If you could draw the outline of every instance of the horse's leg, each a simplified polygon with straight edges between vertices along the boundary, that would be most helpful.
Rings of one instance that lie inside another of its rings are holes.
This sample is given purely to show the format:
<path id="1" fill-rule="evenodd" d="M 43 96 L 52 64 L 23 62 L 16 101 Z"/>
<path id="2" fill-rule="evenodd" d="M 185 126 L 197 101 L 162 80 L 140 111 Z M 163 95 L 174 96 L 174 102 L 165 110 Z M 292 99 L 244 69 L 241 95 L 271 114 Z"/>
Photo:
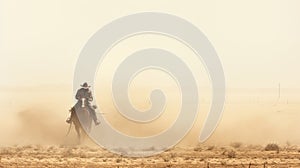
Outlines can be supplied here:
<path id="1" fill-rule="evenodd" d="M 85 141 L 88 136 L 88 132 L 89 134 L 91 130 L 92 119 L 90 115 L 90 113 L 87 109 L 84 114 L 85 114 L 84 117 L 84 123 L 82 129 L 82 140 Z"/>
<path id="2" fill-rule="evenodd" d="M 80 144 L 83 144 L 84 142 L 85 136 L 85 132 L 83 128 L 79 129 L 81 130 L 80 133 L 81 133 L 80 136 Z"/>
<path id="3" fill-rule="evenodd" d="M 84 139 L 88 138 L 89 139 L 88 133 L 89 134 L 91 132 L 92 122 L 93 121 L 89 112 L 87 114 L 89 115 L 87 115 L 86 130 L 84 132 Z"/>
<path id="4" fill-rule="evenodd" d="M 82 129 L 82 142 L 84 142 L 86 137 L 86 133 L 85 130 Z"/>
<path id="5" fill-rule="evenodd" d="M 78 125 L 77 124 L 73 124 L 75 125 L 75 129 L 77 134 L 77 143 L 80 144 L 80 137 L 81 139 L 80 133 L 80 129 Z"/>

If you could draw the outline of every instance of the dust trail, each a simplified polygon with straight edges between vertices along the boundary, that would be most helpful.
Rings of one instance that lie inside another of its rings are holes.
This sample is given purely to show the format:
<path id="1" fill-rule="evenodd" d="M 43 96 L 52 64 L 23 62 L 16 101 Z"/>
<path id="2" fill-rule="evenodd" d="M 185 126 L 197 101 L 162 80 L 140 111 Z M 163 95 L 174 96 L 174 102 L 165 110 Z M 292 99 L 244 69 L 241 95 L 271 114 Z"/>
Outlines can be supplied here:
<path id="1" fill-rule="evenodd" d="M 228 104 L 224 113 L 224 115 L 214 134 L 208 139 L 207 143 L 218 144 L 228 144 L 232 142 L 241 142 L 245 144 L 265 144 L 271 141 L 274 141 L 284 145 L 288 141 L 293 144 L 300 144 L 300 137 L 297 133 L 300 128 L 299 120 L 300 116 L 298 112 L 299 106 L 298 104 L 286 105 L 281 105 L 273 108 L 266 105 L 247 105 Z M 1 119 L 2 126 L 0 131 L 1 135 L 0 142 L 1 145 L 12 145 L 16 144 L 21 145 L 33 144 L 50 145 L 73 144 L 76 140 L 76 136 L 73 128 L 69 136 L 66 140 L 65 137 L 69 124 L 64 123 L 69 110 L 63 106 L 55 106 L 55 109 L 50 107 L 36 106 L 31 105 L 30 107 L 19 110 L 10 117 L 6 116 Z M 198 143 L 197 138 L 203 122 L 201 122 L 206 116 L 200 115 L 194 126 L 187 136 L 183 140 L 179 145 L 186 146 L 192 146 Z M 126 128 L 128 125 L 128 121 L 120 120 L 112 115 L 110 122 L 113 123 L 117 123 L 116 128 L 122 127 Z M 149 130 L 149 134 L 153 132 L 149 128 L 145 129 L 141 126 L 130 130 L 141 136 L 145 134 L 145 130 Z M 152 128 L 154 130 L 160 130 L 165 125 L 158 124 L 154 124 Z M 111 116 L 108 110 L 107 116 Z M 125 129 L 119 129 L 127 133 Z M 281 109 L 280 113 L 277 109 Z M 169 127 L 168 123 L 165 127 Z"/>
<path id="2" fill-rule="evenodd" d="M 59 144 L 63 142 L 66 130 L 68 126 L 61 117 L 50 110 L 45 108 L 32 108 L 28 109 L 22 110 L 17 113 L 16 118 L 17 124 L 15 130 L 15 134 L 13 138 L 12 136 L 12 140 L 19 144 Z"/>

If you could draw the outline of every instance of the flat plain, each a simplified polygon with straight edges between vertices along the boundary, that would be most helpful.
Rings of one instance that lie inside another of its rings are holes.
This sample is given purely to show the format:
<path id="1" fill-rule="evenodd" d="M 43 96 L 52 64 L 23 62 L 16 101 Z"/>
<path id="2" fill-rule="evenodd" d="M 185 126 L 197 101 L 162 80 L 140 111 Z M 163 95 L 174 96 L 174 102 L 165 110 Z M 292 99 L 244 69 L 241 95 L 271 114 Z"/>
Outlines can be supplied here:
<path id="1" fill-rule="evenodd" d="M 208 146 L 201 146 L 185 148 L 179 147 L 174 148 L 155 156 L 140 158 L 132 158 L 112 153 L 99 147 L 81 146 L 49 146 L 33 145 L 19 146 L 15 146 L 5 147 L 1 147 L 0 152 L 0 168 L 15 167 L 51 167 L 66 168 L 87 167 L 85 168 L 102 167 L 108 168 L 117 167 L 132 167 L 136 168 L 141 167 L 147 167 L 151 168 L 158 167 L 184 167 L 188 168 L 195 167 L 209 167 L 213 168 L 230 167 L 252 168 L 275 167 L 300 167 L 300 147 L 296 146 L 288 146 L 280 147 L 280 151 L 272 150 L 267 152 L 263 146 L 255 145 L 250 145 Z"/>

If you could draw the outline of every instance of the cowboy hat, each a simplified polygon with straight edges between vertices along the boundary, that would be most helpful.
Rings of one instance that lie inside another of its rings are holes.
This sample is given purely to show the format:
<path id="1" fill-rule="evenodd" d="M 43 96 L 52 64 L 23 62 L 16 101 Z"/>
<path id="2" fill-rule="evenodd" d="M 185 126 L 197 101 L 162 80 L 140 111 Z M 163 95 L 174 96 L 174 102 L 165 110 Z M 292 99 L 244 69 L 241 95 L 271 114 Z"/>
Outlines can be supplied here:
<path id="1" fill-rule="evenodd" d="M 90 87 L 86 82 L 82 84 L 81 87 L 85 88 L 89 88 Z"/>

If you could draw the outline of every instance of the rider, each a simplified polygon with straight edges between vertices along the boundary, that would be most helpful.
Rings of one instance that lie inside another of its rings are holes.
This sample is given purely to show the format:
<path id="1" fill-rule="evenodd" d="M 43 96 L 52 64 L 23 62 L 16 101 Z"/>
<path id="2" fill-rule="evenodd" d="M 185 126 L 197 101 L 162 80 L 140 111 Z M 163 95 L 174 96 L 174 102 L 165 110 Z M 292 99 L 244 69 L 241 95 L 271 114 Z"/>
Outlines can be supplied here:
<path id="1" fill-rule="evenodd" d="M 79 89 L 76 94 L 76 97 L 74 97 L 78 100 L 82 100 L 80 99 L 84 98 L 88 101 L 86 101 L 86 106 L 91 115 L 93 120 L 94 120 L 95 125 L 99 125 L 100 123 L 100 122 L 97 118 L 95 110 L 98 107 L 94 106 L 91 106 L 90 101 L 93 101 L 93 99 L 91 91 L 90 92 L 89 87 L 90 87 L 86 82 L 81 85 L 82 88 Z M 71 123 L 71 119 L 73 114 L 75 111 L 75 107 L 77 108 L 81 107 L 81 101 L 79 101 L 70 109 L 71 115 L 66 121 L 67 123 Z"/>

